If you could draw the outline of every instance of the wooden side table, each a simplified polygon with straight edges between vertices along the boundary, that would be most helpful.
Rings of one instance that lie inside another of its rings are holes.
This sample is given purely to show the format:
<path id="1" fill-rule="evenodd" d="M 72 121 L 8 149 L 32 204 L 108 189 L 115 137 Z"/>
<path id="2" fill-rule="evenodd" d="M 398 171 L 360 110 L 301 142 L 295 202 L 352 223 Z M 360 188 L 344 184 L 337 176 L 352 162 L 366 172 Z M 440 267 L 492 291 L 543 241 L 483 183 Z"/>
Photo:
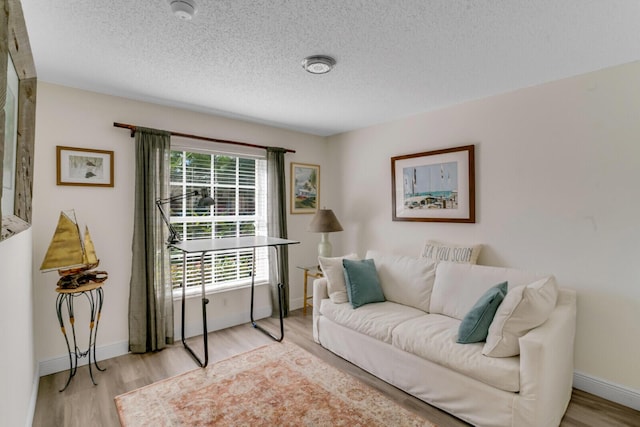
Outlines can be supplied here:
<path id="1" fill-rule="evenodd" d="M 65 385 L 60 391 L 61 392 L 66 389 L 75 375 L 77 370 L 79 358 L 88 357 L 88 363 L 90 376 L 93 384 L 97 385 L 93 377 L 92 364 L 100 371 L 107 369 L 99 367 L 96 360 L 95 350 L 98 326 L 100 318 L 103 301 L 103 282 L 90 282 L 77 288 L 71 289 L 55 288 L 58 295 L 56 302 L 56 310 L 59 323 L 67 346 L 69 357 L 69 376 Z M 86 297 L 89 303 L 90 310 L 89 341 L 87 351 L 80 350 L 76 341 L 74 306 L 74 299 L 82 296 Z M 66 304 L 69 323 L 71 328 L 73 343 L 73 350 L 71 347 L 67 334 L 62 314 L 62 306 Z"/>
<path id="2" fill-rule="evenodd" d="M 306 314 L 307 307 L 312 307 L 312 304 L 308 301 L 313 298 L 313 295 L 308 295 L 308 278 L 320 278 L 324 277 L 322 272 L 317 265 L 313 266 L 298 266 L 297 268 L 304 270 L 304 281 L 303 304 L 303 315 L 307 315 Z"/>

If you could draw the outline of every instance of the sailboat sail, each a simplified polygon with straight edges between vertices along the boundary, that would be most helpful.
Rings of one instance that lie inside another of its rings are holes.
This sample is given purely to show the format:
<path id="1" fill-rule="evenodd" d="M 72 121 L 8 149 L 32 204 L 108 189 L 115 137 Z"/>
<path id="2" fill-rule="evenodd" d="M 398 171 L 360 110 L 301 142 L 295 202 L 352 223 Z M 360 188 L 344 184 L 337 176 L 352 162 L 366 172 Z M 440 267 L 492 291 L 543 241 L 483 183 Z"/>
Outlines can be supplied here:
<path id="1" fill-rule="evenodd" d="M 57 226 L 46 254 L 41 266 L 40 270 L 44 272 L 58 270 L 61 275 L 70 274 L 75 274 L 79 272 L 97 267 L 99 261 L 97 258 L 94 246 L 87 226 L 85 229 L 84 239 L 81 238 L 79 228 L 75 219 L 75 214 L 72 210 L 73 218 L 65 212 L 61 212 Z"/>
<path id="2" fill-rule="evenodd" d="M 63 268 L 73 268 L 82 266 L 84 263 L 84 252 L 81 243 L 79 230 L 76 222 L 69 217 L 66 213 L 61 212 L 57 226 L 44 259 L 40 268 L 41 271 L 51 271 Z"/>
<path id="3" fill-rule="evenodd" d="M 92 242 L 88 227 L 85 227 L 84 240 L 84 244 L 85 264 L 87 264 L 94 267 L 98 265 L 99 261 L 96 254 L 93 242 Z"/>

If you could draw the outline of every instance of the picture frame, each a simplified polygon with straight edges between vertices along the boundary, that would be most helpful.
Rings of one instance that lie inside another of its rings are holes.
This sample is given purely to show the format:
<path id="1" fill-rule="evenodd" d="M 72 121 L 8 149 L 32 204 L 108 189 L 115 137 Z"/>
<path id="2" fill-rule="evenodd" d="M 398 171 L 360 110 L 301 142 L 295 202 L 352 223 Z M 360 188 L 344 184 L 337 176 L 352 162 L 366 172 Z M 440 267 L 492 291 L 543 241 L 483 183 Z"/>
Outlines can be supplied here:
<path id="1" fill-rule="evenodd" d="M 290 195 L 290 210 L 291 214 L 313 214 L 317 212 L 320 198 L 320 165 L 301 163 L 295 163 L 291 162 L 290 185 L 291 190 Z"/>
<path id="2" fill-rule="evenodd" d="M 392 157 L 391 162 L 392 192 L 392 221 L 450 222 L 455 223 L 475 223 L 475 183 L 474 144 L 457 147 Z"/>
<path id="3" fill-rule="evenodd" d="M 57 185 L 82 186 L 110 187 L 114 187 L 114 151 L 61 146 L 56 146 L 57 168 Z"/>

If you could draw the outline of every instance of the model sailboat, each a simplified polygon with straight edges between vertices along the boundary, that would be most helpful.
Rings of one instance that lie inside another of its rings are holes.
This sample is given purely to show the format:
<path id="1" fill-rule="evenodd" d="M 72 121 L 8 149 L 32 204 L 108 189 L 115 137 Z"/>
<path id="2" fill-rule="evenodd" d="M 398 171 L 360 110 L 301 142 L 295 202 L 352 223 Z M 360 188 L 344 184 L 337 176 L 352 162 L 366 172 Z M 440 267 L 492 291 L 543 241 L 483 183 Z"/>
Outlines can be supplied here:
<path id="1" fill-rule="evenodd" d="M 103 282 L 109 276 L 103 271 L 91 271 L 100 264 L 87 226 L 85 229 L 84 238 L 81 237 L 80 232 L 75 216 L 75 212 L 71 211 L 72 217 L 65 212 L 61 212 L 56 229 L 40 269 L 43 272 L 47 272 L 57 270 L 61 277 L 58 282 L 58 287 L 68 289 L 76 288 L 89 282 Z"/>

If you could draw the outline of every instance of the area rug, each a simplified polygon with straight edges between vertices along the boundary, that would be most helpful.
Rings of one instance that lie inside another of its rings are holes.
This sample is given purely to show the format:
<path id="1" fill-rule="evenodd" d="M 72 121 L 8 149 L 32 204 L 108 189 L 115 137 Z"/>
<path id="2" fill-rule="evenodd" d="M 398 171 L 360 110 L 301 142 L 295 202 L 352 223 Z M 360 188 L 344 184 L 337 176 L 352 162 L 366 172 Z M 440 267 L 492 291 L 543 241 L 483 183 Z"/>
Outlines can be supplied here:
<path id="1" fill-rule="evenodd" d="M 285 341 L 267 345 L 208 366 L 166 379 L 116 397 L 115 401 L 122 426 L 127 427 L 154 426 L 351 426 L 435 426 L 398 405 L 377 391 L 354 378 L 341 372 L 294 344 Z"/>

